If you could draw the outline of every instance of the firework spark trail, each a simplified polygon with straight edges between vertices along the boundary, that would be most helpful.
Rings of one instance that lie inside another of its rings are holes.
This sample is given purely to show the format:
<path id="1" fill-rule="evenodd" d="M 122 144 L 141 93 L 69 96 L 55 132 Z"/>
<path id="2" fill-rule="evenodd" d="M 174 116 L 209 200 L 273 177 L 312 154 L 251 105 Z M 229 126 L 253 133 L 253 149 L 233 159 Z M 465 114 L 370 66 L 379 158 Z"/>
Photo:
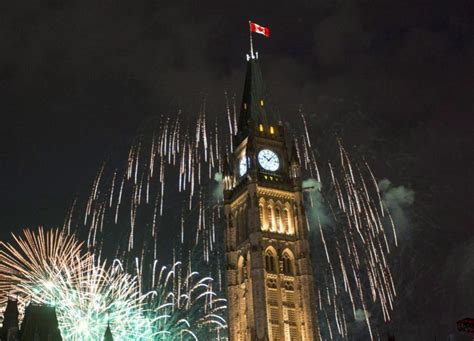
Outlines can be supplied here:
<path id="1" fill-rule="evenodd" d="M 310 166 L 309 168 L 311 175 L 312 177 L 313 175 L 313 167 L 316 174 L 316 178 L 318 182 L 321 182 L 321 179 L 318 164 L 316 158 L 314 154 L 314 150 L 312 147 L 307 124 L 306 119 L 302 111 L 300 109 L 300 115 L 302 119 L 303 123 L 304 129 L 305 134 L 303 138 L 306 153 L 305 156 L 305 160 L 307 160 L 306 165 L 306 167 Z M 306 149 L 306 143 L 308 147 Z"/>
<path id="2" fill-rule="evenodd" d="M 67 214 L 66 213 L 66 218 L 63 226 L 66 230 L 69 235 L 71 232 L 71 226 L 75 209 L 77 202 L 77 198 L 75 198 Z"/>
<path id="3" fill-rule="evenodd" d="M 396 233 L 390 214 L 382 201 L 374 175 L 368 164 L 364 161 L 365 171 L 374 187 L 369 189 L 369 184 L 366 180 L 361 167 L 354 165 L 340 140 L 338 140 L 339 156 L 338 166 L 328 161 L 328 168 L 330 176 L 330 184 L 334 191 L 335 205 L 326 197 L 326 203 L 331 213 L 334 226 L 330 227 L 329 241 L 327 234 L 320 221 L 316 222 L 328 266 L 328 274 L 330 281 L 324 280 L 328 288 L 326 304 L 333 307 L 334 321 L 337 332 L 341 335 L 345 336 L 345 331 L 341 308 L 345 299 L 341 294 L 336 283 L 340 281 L 343 288 L 349 299 L 354 317 L 356 319 L 356 307 L 361 305 L 370 338 L 374 339 L 373 327 L 370 321 L 369 302 L 378 303 L 384 321 L 389 321 L 396 293 L 387 257 L 390 253 L 390 243 L 384 226 L 383 217 L 389 216 L 389 223 L 392 227 L 392 234 L 390 239 L 397 245 Z M 304 158 L 308 158 L 304 164 L 308 167 L 313 163 L 314 154 L 309 153 L 308 148 L 311 144 L 303 139 Z M 339 264 L 339 272 L 336 280 L 331 254 L 335 254 Z M 333 329 L 328 325 L 328 334 L 332 337 Z M 345 246 L 343 250 L 339 245 L 338 237 Z M 354 232 L 358 239 L 353 238 Z M 355 287 L 357 293 L 352 292 Z M 326 309 L 324 315 L 329 314 Z M 352 269 L 349 273 L 346 268 Z M 369 283 L 366 288 L 365 282 Z"/>
<path id="4" fill-rule="evenodd" d="M 230 105 L 229 107 L 227 92 L 226 94 L 225 92 L 226 108 L 227 115 L 229 127 L 229 146 L 231 146 L 231 153 L 233 152 L 232 147 L 233 149 L 233 136 L 237 133 L 236 129 L 234 134 L 234 124 L 231 115 Z"/>
<path id="5" fill-rule="evenodd" d="M 190 333 L 199 334 L 197 330 L 191 331 L 189 327 L 196 324 L 211 325 L 217 330 L 226 329 L 226 323 L 223 317 L 226 307 L 226 300 L 216 297 L 217 295 L 212 289 L 212 278 L 208 277 L 200 278 L 198 272 L 192 271 L 189 264 L 187 267 L 180 262 L 175 262 L 168 272 L 166 267 L 162 267 L 159 271 L 158 276 L 158 284 L 155 288 L 154 294 L 149 303 L 157 315 L 159 315 L 160 335 L 164 336 L 168 336 L 172 335 L 176 337 L 184 333 Z M 187 326 L 186 328 L 176 333 L 182 326 Z M 201 314 L 197 314 L 196 308 L 201 311 Z M 153 276 L 156 276 L 156 267 Z"/>
<path id="6" fill-rule="evenodd" d="M 217 244 L 215 216 L 219 215 L 220 205 L 210 204 L 203 193 L 212 185 L 213 174 L 222 171 L 222 151 L 233 151 L 233 138 L 237 132 L 237 114 L 234 97 L 231 105 L 226 93 L 226 110 L 221 121 L 209 122 L 206 113 L 206 104 L 202 105 L 194 122 L 186 126 L 180 110 L 175 117 L 161 116 L 157 125 L 153 127 L 151 135 L 141 134 L 133 143 L 128 152 L 128 157 L 123 168 L 114 168 L 111 180 L 103 181 L 106 176 L 103 164 L 94 181 L 91 194 L 87 201 L 84 224 L 88 224 L 90 237 L 87 245 L 97 248 L 101 243 L 100 233 L 109 220 L 119 225 L 121 220 L 128 221 L 129 233 L 125 246 L 118 246 L 129 253 L 141 247 L 137 226 L 140 226 L 140 235 L 151 236 L 156 258 L 161 225 L 167 226 L 166 210 L 177 203 L 181 209 L 181 218 L 176 235 L 179 244 L 184 246 L 188 240 L 192 240 L 194 249 L 200 248 L 201 259 L 207 264 L 216 258 Z M 323 177 L 324 168 L 320 167 L 310 137 L 310 128 L 304 115 L 300 112 L 303 124 L 302 134 L 296 134 L 296 149 L 304 170 L 322 184 L 324 189 L 332 191 L 335 201 L 328 197 L 324 198 L 332 218 L 339 230 L 334 227 L 328 229 L 319 222 L 316 227 L 320 232 L 325 254 L 324 258 L 316 261 L 326 261 L 329 267 L 328 274 L 331 293 L 327 302 L 338 317 L 335 332 L 344 333 L 346 321 L 352 314 L 339 311 L 345 294 L 355 317 L 356 307 L 368 307 L 377 302 L 385 319 L 389 320 L 396 292 L 389 266 L 389 256 L 393 239 L 398 246 L 395 226 L 389 211 L 382 199 L 374 174 L 365 159 L 361 165 L 354 163 L 340 140 L 337 140 L 339 159 L 334 162 L 326 162 L 329 176 Z M 144 214 L 149 215 L 150 224 L 142 224 Z M 109 219 L 105 207 L 110 207 L 114 217 Z M 172 201 L 166 194 L 176 188 Z M 100 190 L 107 181 L 110 190 Z M 391 227 L 391 231 L 384 226 L 387 220 Z M 184 222 L 183 215 L 193 216 Z M 129 207 L 128 212 L 120 206 Z M 371 328 L 367 317 L 367 328 Z M 72 216 L 67 226 L 71 226 Z M 176 181 L 175 185 L 167 183 Z"/>

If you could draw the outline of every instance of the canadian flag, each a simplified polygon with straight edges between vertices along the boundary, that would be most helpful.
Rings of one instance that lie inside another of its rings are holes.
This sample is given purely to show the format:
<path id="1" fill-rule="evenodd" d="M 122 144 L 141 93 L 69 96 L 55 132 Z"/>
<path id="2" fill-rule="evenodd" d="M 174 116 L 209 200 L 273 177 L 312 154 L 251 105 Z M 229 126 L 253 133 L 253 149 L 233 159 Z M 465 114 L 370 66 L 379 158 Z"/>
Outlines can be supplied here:
<path id="1" fill-rule="evenodd" d="M 250 31 L 264 35 L 265 37 L 269 37 L 270 35 L 270 29 L 266 27 L 264 27 L 250 21 L 249 20 L 250 30 Z"/>

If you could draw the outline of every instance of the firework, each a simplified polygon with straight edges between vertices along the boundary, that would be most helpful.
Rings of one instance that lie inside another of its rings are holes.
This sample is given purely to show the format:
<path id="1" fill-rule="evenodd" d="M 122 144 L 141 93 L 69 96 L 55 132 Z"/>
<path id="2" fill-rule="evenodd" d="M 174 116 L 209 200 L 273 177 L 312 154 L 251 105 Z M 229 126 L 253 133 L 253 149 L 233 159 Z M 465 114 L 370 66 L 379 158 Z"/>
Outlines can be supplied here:
<path id="1" fill-rule="evenodd" d="M 149 309 L 147 315 L 152 317 L 156 322 L 155 327 L 157 331 L 157 340 L 180 340 L 189 338 L 207 340 L 219 340 L 226 335 L 227 324 L 225 318 L 227 306 L 225 298 L 220 298 L 213 288 L 213 279 L 209 277 L 201 277 L 198 272 L 192 270 L 190 263 L 186 266 L 178 261 L 168 268 L 164 266 L 158 269 L 158 262 L 154 263 L 151 282 L 153 289 L 147 296 L 146 305 Z"/>
<path id="2" fill-rule="evenodd" d="M 186 276 L 179 270 L 182 264 L 178 262 L 167 272 L 164 266 L 156 277 L 154 271 L 150 289 L 145 294 L 141 290 L 141 278 L 125 273 L 120 261 L 114 261 L 110 267 L 95 260 L 93 254 L 81 252 L 82 243 L 75 238 L 59 230 L 46 231 L 39 229 L 37 233 L 28 230 L 24 230 L 24 237 L 14 237 L 17 246 L 3 243 L 0 255 L 0 283 L 2 291 L 18 297 L 22 311 L 27 302 L 56 306 L 59 327 L 63 338 L 70 340 L 96 340 L 101 339 L 109 323 L 115 337 L 120 340 L 168 340 L 177 337 L 181 339 L 195 338 L 216 331 L 217 335 L 227 327 L 221 315 L 225 310 L 225 300 L 217 298 L 212 288 L 212 278 L 208 277 L 201 278 L 197 272 L 193 272 L 189 266 Z M 158 263 L 154 262 L 155 272 Z"/>
<path id="3" fill-rule="evenodd" d="M 204 103 L 194 121 L 184 122 L 181 112 L 173 117 L 163 116 L 140 132 L 128 151 L 124 164 L 105 164 L 101 166 L 94 180 L 84 209 L 75 202 L 67 216 L 64 228 L 87 232 L 87 246 L 97 251 L 102 250 L 107 243 L 114 245 L 116 254 L 127 265 L 138 255 L 144 265 L 156 259 L 162 240 L 168 241 L 170 233 L 174 236 L 172 248 L 169 243 L 159 252 L 192 251 L 194 257 L 199 257 L 206 271 L 218 279 L 216 293 L 222 292 L 222 264 L 218 261 L 222 254 L 219 242 L 222 238 L 222 198 L 215 192 L 223 192 L 213 179 L 222 171 L 222 154 L 232 150 L 233 135 L 237 134 L 235 100 L 215 122 L 208 120 Z M 335 162 L 317 160 L 316 146 L 310 139 L 311 126 L 301 112 L 302 126 L 293 132 L 297 152 L 306 176 L 315 179 L 314 190 L 308 196 L 308 211 L 314 211 L 314 205 L 323 207 L 308 222 L 308 228 L 314 233 L 316 257 L 313 261 L 319 289 L 320 324 L 327 325 L 327 337 L 332 339 L 337 334 L 348 337 L 348 324 L 354 321 L 364 321 L 371 339 L 375 334 L 370 318 L 380 311 L 383 321 L 389 321 L 396 294 L 394 282 L 389 264 L 392 250 L 397 246 L 396 230 L 388 210 L 382 201 L 374 174 L 367 162 L 353 162 L 340 140 L 335 142 L 339 156 Z M 127 238 L 110 238 L 111 227 L 127 233 Z M 176 214 L 176 208 L 182 212 L 178 218 L 166 215 L 169 208 Z"/>
<path id="4" fill-rule="evenodd" d="M 392 247 L 397 246 L 397 237 L 395 227 L 389 211 L 381 198 L 378 186 L 372 171 L 366 161 L 361 166 L 352 162 L 342 143 L 338 140 L 339 160 L 335 164 L 328 162 L 328 176 L 321 178 L 327 182 L 312 180 L 306 181 L 308 196 L 309 226 L 314 235 L 315 251 L 318 256 L 316 272 L 320 286 L 319 297 L 319 306 L 325 317 L 323 323 L 326 327 L 329 339 L 334 339 L 336 332 L 345 338 L 349 336 L 347 325 L 350 321 L 364 321 L 371 339 L 376 338 L 370 318 L 378 308 L 385 322 L 389 321 L 396 294 L 396 289 L 388 261 Z M 315 165 L 316 161 L 311 154 L 306 154 L 306 163 Z M 301 138 L 309 139 L 308 135 Z M 331 320 L 327 315 L 332 315 Z"/>
<path id="5" fill-rule="evenodd" d="M 44 231 L 41 227 L 36 233 L 25 229 L 22 237 L 13 236 L 17 246 L 1 242 L 0 261 L 0 286 L 3 292 L 17 297 L 22 308 L 28 303 L 43 304 L 56 306 L 60 331 L 64 338 L 72 340 L 96 340 L 101 338 L 108 323 L 115 328 L 115 333 L 122 339 L 140 339 L 142 332 L 147 336 L 147 321 L 139 318 L 143 299 L 137 289 L 136 280 L 126 273 L 107 269 L 104 263 L 97 262 L 93 255 L 82 250 L 83 245 L 75 237 L 58 230 Z"/>

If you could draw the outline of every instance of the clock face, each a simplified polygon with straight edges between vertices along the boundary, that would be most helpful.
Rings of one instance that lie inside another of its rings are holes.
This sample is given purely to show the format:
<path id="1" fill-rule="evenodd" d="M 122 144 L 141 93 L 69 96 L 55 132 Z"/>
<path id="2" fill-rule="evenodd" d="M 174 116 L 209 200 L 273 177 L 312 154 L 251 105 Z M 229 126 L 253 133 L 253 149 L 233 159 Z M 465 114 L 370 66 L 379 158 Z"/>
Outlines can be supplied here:
<path id="1" fill-rule="evenodd" d="M 247 170 L 247 161 L 245 156 L 242 156 L 239 162 L 239 175 L 242 176 L 246 174 Z"/>
<path id="2" fill-rule="evenodd" d="M 258 161 L 261 167 L 266 170 L 270 171 L 274 171 L 278 170 L 279 166 L 279 159 L 276 153 L 268 149 L 262 149 L 258 154 Z"/>

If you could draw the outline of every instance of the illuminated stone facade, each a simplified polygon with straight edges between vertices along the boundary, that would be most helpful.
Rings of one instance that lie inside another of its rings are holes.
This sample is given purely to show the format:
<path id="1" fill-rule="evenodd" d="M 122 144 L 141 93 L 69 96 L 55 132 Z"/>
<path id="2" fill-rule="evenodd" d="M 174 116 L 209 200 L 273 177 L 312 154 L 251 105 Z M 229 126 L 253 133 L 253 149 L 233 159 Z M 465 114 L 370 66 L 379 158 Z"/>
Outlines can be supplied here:
<path id="1" fill-rule="evenodd" d="M 315 294 L 309 248 L 307 224 L 304 211 L 300 174 L 300 165 L 295 146 L 289 149 L 286 142 L 284 128 L 266 107 L 265 93 L 257 60 L 249 58 L 238 131 L 235 140 L 233 153 L 226 158 L 224 166 L 224 188 L 225 212 L 227 224 L 225 234 L 227 275 L 229 336 L 231 341 L 278 340 L 318 340 L 318 331 Z"/>

